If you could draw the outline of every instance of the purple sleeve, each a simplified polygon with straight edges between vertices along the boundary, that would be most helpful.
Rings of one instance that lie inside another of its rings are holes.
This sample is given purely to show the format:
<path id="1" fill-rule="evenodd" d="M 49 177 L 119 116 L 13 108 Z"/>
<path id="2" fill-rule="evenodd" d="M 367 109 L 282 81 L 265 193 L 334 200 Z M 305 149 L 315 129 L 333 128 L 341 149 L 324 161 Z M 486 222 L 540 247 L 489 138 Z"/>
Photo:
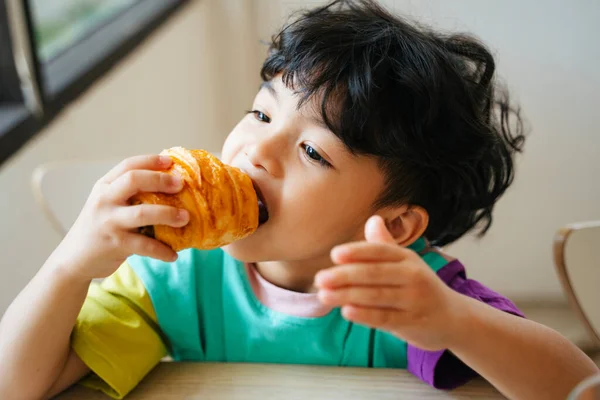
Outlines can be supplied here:
<path id="1" fill-rule="evenodd" d="M 477 373 L 461 361 L 450 352 L 445 350 L 435 351 L 427 351 L 408 345 L 408 370 L 423 381 L 438 389 L 453 389 L 476 377 Z M 474 280 L 467 279 L 464 266 L 457 260 L 448 264 L 438 271 L 438 276 L 450 287 L 460 293 L 483 302 L 497 309 L 519 316 L 525 317 L 511 301 Z"/>

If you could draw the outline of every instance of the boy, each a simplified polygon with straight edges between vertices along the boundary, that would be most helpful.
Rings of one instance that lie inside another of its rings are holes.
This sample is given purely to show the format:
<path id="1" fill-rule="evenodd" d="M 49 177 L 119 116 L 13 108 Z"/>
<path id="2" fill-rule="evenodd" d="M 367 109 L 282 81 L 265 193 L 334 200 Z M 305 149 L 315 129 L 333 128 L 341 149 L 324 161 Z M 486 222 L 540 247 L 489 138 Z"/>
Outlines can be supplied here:
<path id="1" fill-rule="evenodd" d="M 489 228 L 494 204 L 513 181 L 513 154 L 521 150 L 523 142 L 518 114 L 516 132 L 510 131 L 508 98 L 495 92 L 493 56 L 479 43 L 465 36 L 443 36 L 410 25 L 369 1 L 338 1 L 306 13 L 275 36 L 261 72 L 264 81 L 251 110 L 232 131 L 223 147 L 222 160 L 247 172 L 264 198 L 269 217 L 253 235 L 215 251 L 185 250 L 178 255 L 163 244 L 136 233 L 139 226 L 162 224 L 182 227 L 190 218 L 186 211 L 164 206 L 128 206 L 126 201 L 138 191 L 178 192 L 183 182 L 162 172 L 172 161 L 158 156 L 134 157 L 123 162 L 97 183 L 77 222 L 32 281 L 11 305 L 0 325 L 0 398 L 49 398 L 87 375 L 83 383 L 121 399 L 168 353 L 176 360 L 286 363 L 407 368 L 424 381 L 439 388 L 456 387 L 479 373 L 508 397 L 523 399 L 564 398 L 572 387 L 598 369 L 580 350 L 551 330 L 525 319 L 510 301 L 466 277 L 463 265 L 433 247 L 449 244 L 475 228 L 482 234 Z M 87 286 L 95 277 L 109 277 L 100 285 Z"/>

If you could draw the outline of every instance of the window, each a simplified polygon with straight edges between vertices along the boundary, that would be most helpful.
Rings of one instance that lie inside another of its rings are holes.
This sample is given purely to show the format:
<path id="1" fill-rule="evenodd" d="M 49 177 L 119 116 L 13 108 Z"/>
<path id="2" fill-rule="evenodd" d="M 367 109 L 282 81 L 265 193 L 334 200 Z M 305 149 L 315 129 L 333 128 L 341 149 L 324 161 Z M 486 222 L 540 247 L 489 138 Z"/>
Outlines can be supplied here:
<path id="1" fill-rule="evenodd" d="M 42 62 L 48 62 L 80 40 L 137 2 L 137 0 L 80 0 L 76 1 L 54 0 L 31 0 L 32 16 L 34 23 L 34 33 L 38 49 L 38 56 Z"/>
<path id="2" fill-rule="evenodd" d="M 6 0 L 0 3 L 0 165 L 13 154 L 61 111 L 67 103 L 74 99 L 134 48 L 177 9 L 189 1 L 183 0 Z"/>

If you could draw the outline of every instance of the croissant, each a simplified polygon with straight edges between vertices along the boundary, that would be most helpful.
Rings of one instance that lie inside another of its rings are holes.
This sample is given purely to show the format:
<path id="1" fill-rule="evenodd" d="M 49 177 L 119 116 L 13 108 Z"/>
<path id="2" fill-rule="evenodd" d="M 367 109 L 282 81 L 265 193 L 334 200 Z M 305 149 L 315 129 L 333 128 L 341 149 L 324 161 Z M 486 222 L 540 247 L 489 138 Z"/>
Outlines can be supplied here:
<path id="1" fill-rule="evenodd" d="M 189 223 L 181 228 L 159 225 L 140 228 L 140 232 L 156 239 L 171 247 L 176 252 L 187 248 L 212 249 L 223 246 L 248 236 L 258 228 L 259 213 L 258 198 L 251 179 L 239 169 L 224 164 L 215 156 L 203 150 L 189 150 L 178 146 L 164 150 L 161 154 L 170 156 L 174 161 L 167 173 L 177 174 L 185 181 L 182 190 L 175 194 L 139 192 L 130 199 L 130 204 L 162 204 L 186 209 L 190 215 Z"/>

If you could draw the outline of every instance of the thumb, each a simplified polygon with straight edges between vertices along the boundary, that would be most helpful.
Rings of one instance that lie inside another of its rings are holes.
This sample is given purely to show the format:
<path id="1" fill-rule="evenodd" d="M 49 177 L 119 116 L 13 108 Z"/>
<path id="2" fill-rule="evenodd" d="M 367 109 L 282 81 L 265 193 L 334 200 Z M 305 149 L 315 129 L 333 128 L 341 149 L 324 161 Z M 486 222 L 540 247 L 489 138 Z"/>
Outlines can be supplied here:
<path id="1" fill-rule="evenodd" d="M 367 220 L 365 227 L 365 237 L 367 242 L 378 243 L 383 243 L 396 244 L 396 242 L 391 234 L 388 230 L 382 217 L 378 216 L 372 216 Z"/>

